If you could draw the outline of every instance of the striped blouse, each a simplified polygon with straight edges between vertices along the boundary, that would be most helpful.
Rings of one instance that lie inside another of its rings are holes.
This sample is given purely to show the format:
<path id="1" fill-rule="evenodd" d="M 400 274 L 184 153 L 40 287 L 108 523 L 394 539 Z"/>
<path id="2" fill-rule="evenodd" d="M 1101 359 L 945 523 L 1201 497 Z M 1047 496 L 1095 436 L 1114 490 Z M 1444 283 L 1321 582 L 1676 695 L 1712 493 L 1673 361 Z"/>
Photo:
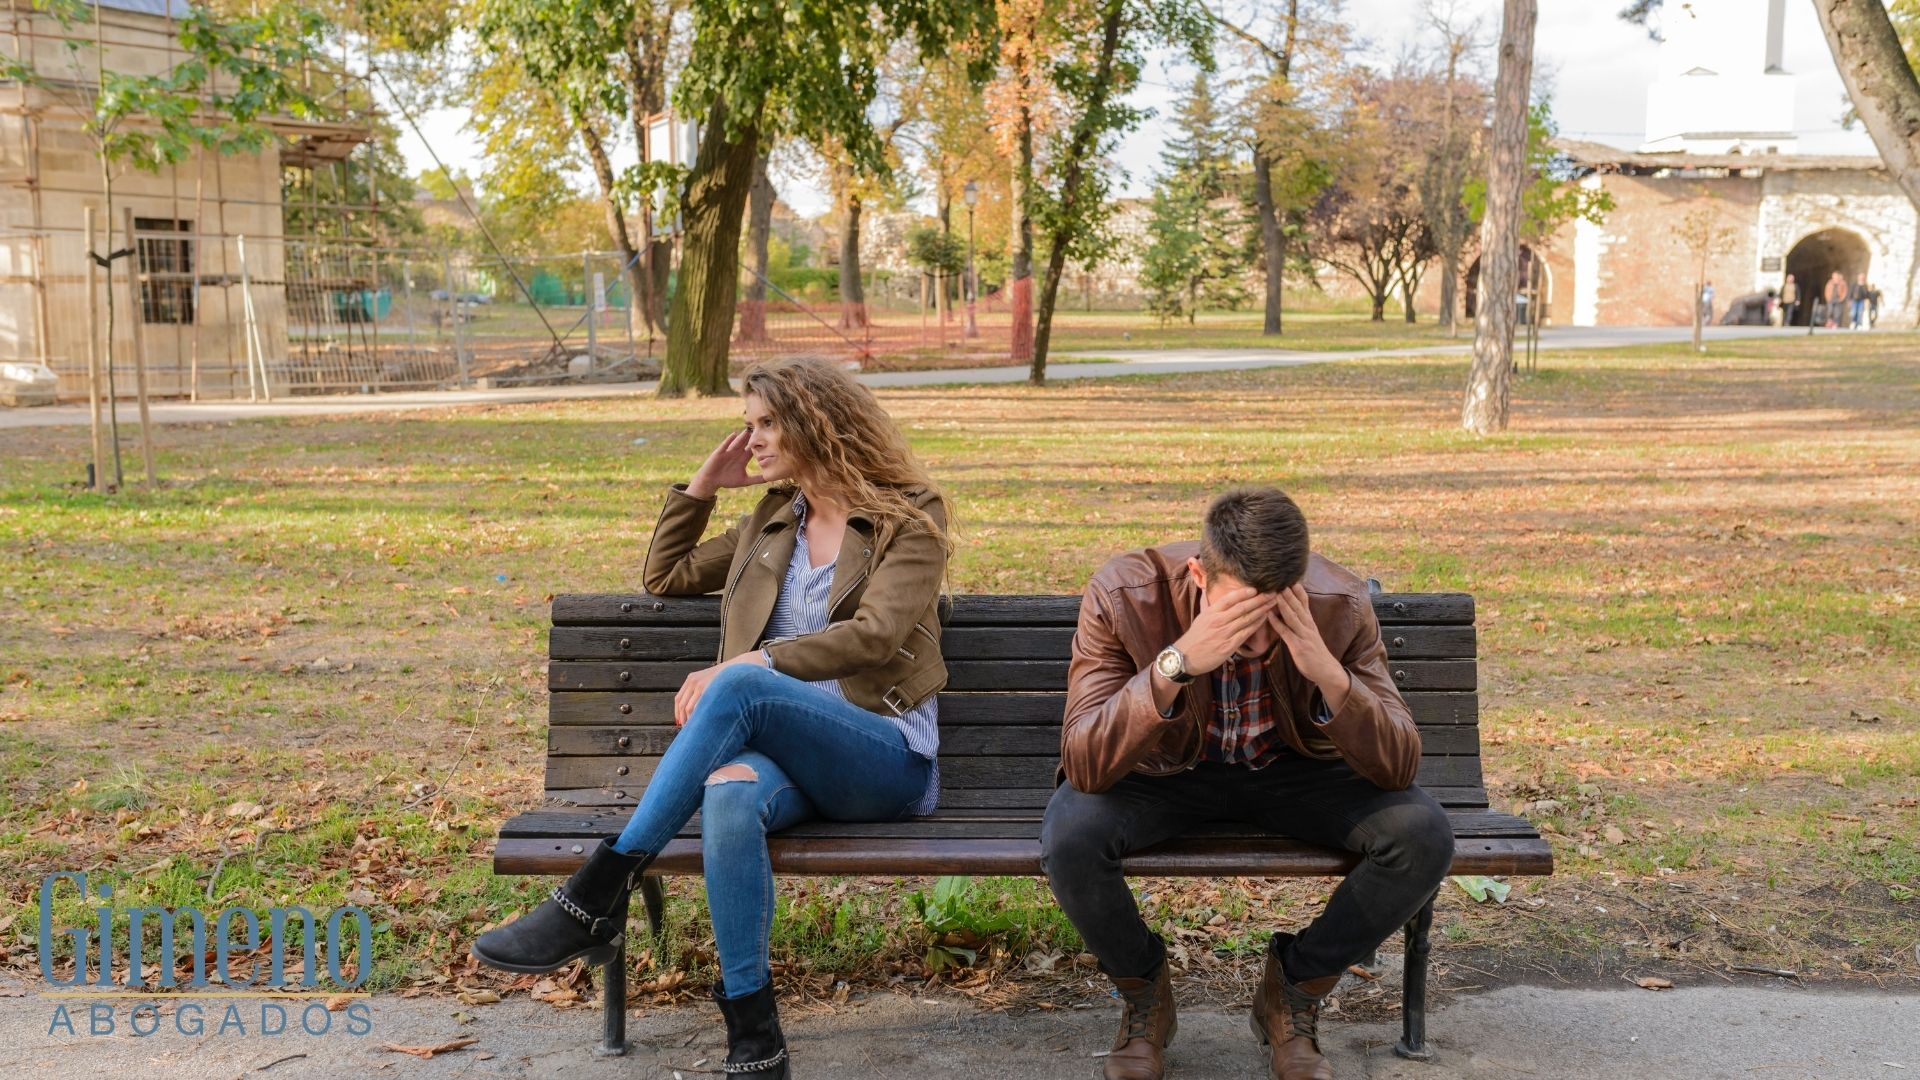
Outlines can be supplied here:
<path id="1" fill-rule="evenodd" d="M 817 569 L 811 565 L 806 530 L 806 503 L 803 495 L 797 492 L 791 505 L 797 519 L 795 548 L 765 633 L 766 641 L 822 632 L 830 623 L 829 599 L 836 565 L 832 560 Z M 898 716 L 879 715 L 895 724 L 903 733 L 908 748 L 931 762 L 927 791 L 911 812 L 920 815 L 931 813 L 937 805 L 939 793 L 937 754 L 939 741 L 937 698 L 935 694 L 914 709 Z M 809 683 L 845 700 L 845 694 L 837 678 Z"/>

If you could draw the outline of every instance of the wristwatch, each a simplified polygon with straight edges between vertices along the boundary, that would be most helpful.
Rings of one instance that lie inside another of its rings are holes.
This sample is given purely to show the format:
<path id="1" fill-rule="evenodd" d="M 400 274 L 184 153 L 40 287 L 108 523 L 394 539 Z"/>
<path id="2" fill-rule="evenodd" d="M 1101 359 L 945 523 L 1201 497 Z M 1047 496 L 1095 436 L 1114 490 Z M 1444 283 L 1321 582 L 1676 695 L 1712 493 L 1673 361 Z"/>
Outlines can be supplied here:
<path id="1" fill-rule="evenodd" d="M 1177 647 L 1170 645 L 1161 651 L 1154 660 L 1154 668 L 1162 676 L 1176 685 L 1182 685 L 1192 682 L 1195 677 L 1186 670 L 1186 659 Z"/>

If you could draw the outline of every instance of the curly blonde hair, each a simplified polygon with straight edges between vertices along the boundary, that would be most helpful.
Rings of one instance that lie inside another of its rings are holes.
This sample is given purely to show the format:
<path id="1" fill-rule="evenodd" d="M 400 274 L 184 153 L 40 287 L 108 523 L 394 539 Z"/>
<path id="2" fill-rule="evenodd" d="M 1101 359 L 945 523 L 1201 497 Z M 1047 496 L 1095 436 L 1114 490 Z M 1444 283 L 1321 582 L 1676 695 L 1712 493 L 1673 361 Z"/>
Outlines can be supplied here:
<path id="1" fill-rule="evenodd" d="M 798 356 L 756 362 L 743 375 L 743 394 L 757 394 L 780 427 L 782 452 L 792 457 L 796 476 L 805 486 L 873 518 L 878 546 L 884 547 L 902 527 L 916 525 L 929 531 L 951 552 L 950 523 L 945 529 L 904 493 L 907 488 L 920 487 L 938 492 L 895 421 L 886 413 L 870 390 L 843 368 L 820 357 Z"/>

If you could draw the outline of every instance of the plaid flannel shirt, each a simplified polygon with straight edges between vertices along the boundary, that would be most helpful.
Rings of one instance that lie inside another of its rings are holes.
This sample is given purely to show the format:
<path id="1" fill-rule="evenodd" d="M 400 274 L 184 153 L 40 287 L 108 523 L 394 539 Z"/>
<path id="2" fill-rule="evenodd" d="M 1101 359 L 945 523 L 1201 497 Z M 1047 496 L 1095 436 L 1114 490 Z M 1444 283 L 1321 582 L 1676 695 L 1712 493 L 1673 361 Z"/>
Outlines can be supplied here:
<path id="1" fill-rule="evenodd" d="M 1202 761 L 1245 765 L 1253 769 L 1261 769 L 1289 751 L 1278 726 L 1283 720 L 1267 681 L 1263 658 L 1233 655 L 1211 674 L 1216 706 L 1208 724 L 1202 748 Z M 1314 722 L 1324 725 L 1332 719 L 1323 701 Z"/>

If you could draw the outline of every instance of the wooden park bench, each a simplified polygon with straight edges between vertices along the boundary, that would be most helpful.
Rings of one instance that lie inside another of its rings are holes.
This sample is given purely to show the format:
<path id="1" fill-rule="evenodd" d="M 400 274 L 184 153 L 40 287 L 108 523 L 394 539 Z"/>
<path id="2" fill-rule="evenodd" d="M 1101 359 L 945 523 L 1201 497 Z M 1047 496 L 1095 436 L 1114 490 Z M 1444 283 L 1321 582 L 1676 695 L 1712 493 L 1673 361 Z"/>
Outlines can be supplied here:
<path id="1" fill-rule="evenodd" d="M 808 822 L 769 838 L 775 873 L 818 875 L 1040 875 L 1040 818 L 1053 790 L 1070 650 L 1079 596 L 958 595 L 946 613 L 943 646 L 951 681 L 940 697 L 940 807 L 930 816 L 891 823 Z M 501 827 L 493 863 L 496 874 L 565 876 L 576 869 L 602 837 L 618 834 L 672 736 L 672 699 L 687 673 L 714 662 L 719 642 L 717 597 L 663 598 L 640 594 L 580 594 L 554 598 L 549 667 L 550 710 L 544 808 L 515 815 Z M 1380 594 L 1373 599 L 1397 683 L 1424 738 L 1419 781 L 1449 812 L 1456 836 L 1455 875 L 1545 875 L 1553 871 L 1550 846 L 1526 820 L 1490 809 L 1481 772 L 1473 599 L 1465 594 Z M 1125 862 L 1131 875 L 1227 877 L 1337 876 L 1352 869 L 1356 856 L 1223 822 L 1141 852 Z M 1425 1061 L 1426 983 L 1432 901 L 1405 928 L 1403 1038 L 1395 1053 Z M 658 935 L 663 901 L 658 875 L 701 873 L 698 817 L 654 862 L 641 890 L 651 928 Z M 596 1053 L 616 1055 L 625 1051 L 625 948 L 604 971 L 604 1041 Z"/>

